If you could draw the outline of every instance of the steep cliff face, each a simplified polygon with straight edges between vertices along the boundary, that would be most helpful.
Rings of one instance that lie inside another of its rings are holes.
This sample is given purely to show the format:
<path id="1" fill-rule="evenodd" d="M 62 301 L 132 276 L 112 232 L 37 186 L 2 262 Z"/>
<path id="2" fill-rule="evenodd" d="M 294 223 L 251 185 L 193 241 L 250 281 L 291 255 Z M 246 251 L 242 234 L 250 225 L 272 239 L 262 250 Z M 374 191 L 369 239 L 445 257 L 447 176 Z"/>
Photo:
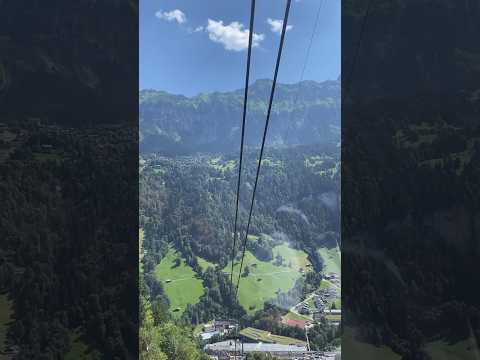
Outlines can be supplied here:
<path id="1" fill-rule="evenodd" d="M 243 90 L 221 93 L 202 94 L 191 98 L 178 95 L 172 95 L 162 91 L 144 90 L 140 92 L 140 148 L 142 152 L 187 153 L 202 151 L 230 151 L 238 147 L 240 137 L 243 102 Z M 337 143 L 340 139 L 340 81 L 328 81 L 321 83 L 310 81 L 304 81 L 300 83 L 288 85 L 282 84 L 277 85 L 268 137 L 269 145 L 290 145 L 324 143 Z M 260 142 L 266 115 L 271 84 L 271 80 L 258 80 L 249 88 L 249 96 L 246 133 L 246 145 L 257 146 Z"/>

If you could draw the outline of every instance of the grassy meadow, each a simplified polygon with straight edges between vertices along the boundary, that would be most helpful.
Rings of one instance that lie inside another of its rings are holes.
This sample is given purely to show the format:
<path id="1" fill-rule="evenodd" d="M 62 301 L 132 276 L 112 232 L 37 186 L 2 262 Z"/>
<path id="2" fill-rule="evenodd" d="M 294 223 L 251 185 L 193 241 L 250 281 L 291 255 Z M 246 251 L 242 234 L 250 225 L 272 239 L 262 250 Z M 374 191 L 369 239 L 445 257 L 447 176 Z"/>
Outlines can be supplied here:
<path id="1" fill-rule="evenodd" d="M 170 309 L 173 313 L 175 317 L 180 317 L 186 308 L 187 304 L 196 304 L 204 292 L 202 280 L 198 279 L 197 275 L 190 266 L 187 265 L 184 260 L 176 250 L 170 247 L 168 252 L 161 262 L 155 267 L 155 276 L 157 280 L 161 282 L 170 301 Z M 180 258 L 180 266 L 175 266 L 175 260 Z M 174 311 L 178 308 L 178 311 Z"/>
<path id="2" fill-rule="evenodd" d="M 338 248 L 329 248 L 323 247 L 318 250 L 320 255 L 324 262 L 324 269 L 327 274 L 331 272 L 339 274 L 341 273 L 341 256 Z"/>
<path id="3" fill-rule="evenodd" d="M 273 248 L 274 260 L 269 262 L 260 261 L 250 252 L 246 250 L 244 262 L 243 270 L 248 266 L 250 274 L 246 277 L 241 277 L 239 291 L 238 295 L 240 304 L 250 313 L 262 308 L 265 301 L 270 300 L 276 297 L 278 290 L 285 292 L 291 289 L 294 285 L 296 280 L 301 277 L 300 268 L 305 269 L 309 263 L 305 252 L 293 249 L 285 245 L 280 245 Z M 278 265 L 274 264 L 276 255 L 281 255 L 284 260 L 282 265 Z M 234 276 L 238 276 L 238 272 L 240 267 L 239 261 L 234 264 Z M 231 263 L 224 268 L 224 272 L 230 273 L 231 267 Z"/>

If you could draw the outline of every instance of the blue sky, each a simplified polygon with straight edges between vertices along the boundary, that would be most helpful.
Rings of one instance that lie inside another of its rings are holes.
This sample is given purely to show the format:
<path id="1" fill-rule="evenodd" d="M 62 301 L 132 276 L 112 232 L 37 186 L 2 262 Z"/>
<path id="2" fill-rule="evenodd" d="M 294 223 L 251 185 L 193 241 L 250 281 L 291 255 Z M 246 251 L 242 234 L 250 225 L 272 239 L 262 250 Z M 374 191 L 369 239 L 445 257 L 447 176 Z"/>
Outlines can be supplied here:
<path id="1" fill-rule="evenodd" d="M 140 89 L 156 89 L 189 96 L 196 95 L 203 92 L 226 91 L 242 88 L 244 83 L 248 37 L 248 27 L 250 7 L 250 0 L 141 0 L 140 8 Z M 314 26 L 317 9 L 323 3 L 304 79 L 320 81 L 339 78 L 340 72 L 340 0 L 292 0 L 289 21 L 291 28 L 286 34 L 284 50 L 279 72 L 279 82 L 287 83 L 298 82 L 310 39 Z M 251 82 L 261 78 L 272 78 L 280 36 L 279 31 L 281 27 L 286 0 L 257 0 L 254 29 L 254 48 L 252 52 L 251 75 Z"/>

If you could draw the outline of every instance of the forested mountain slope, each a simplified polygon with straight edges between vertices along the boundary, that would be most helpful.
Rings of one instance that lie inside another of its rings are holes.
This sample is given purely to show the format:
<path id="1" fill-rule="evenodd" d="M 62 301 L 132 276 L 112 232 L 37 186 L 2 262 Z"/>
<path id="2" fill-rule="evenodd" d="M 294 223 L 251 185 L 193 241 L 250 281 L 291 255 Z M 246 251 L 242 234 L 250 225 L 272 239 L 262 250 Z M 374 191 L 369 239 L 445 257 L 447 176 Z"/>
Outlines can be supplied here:
<path id="1" fill-rule="evenodd" d="M 234 151 L 238 146 L 240 137 L 243 102 L 243 89 L 230 92 L 202 94 L 189 98 L 184 96 L 169 94 L 163 91 L 147 90 L 140 91 L 140 152 L 161 152 L 166 155 L 185 154 L 201 151 Z M 295 84 L 277 84 L 268 138 L 269 144 L 282 145 L 328 143 L 338 144 L 340 137 L 340 81 L 327 81 L 320 83 L 312 81 L 305 81 Z M 271 84 L 271 80 L 258 80 L 249 87 L 246 145 L 258 145 L 263 130 Z"/>
<path id="2" fill-rule="evenodd" d="M 144 259 L 144 269 L 150 290 L 158 287 L 149 275 L 154 273 L 156 265 L 167 255 L 170 245 L 178 250 L 189 266 L 198 274 L 203 273 L 202 264 L 209 263 L 221 269 L 226 267 L 230 258 L 232 240 L 237 161 L 235 155 L 201 155 L 189 157 L 170 158 L 154 155 L 142 160 L 140 179 L 140 223 L 145 233 L 144 246 L 147 250 Z M 273 248 L 282 244 L 303 251 L 316 271 L 321 273 L 323 264 L 317 250 L 321 247 L 335 247 L 339 241 L 339 186 L 340 182 L 338 149 L 334 146 L 324 146 L 270 150 L 263 160 L 258 192 L 250 233 L 252 237 L 247 244 L 247 248 L 258 261 L 273 261 Z M 245 170 L 241 187 L 240 223 L 245 225 L 257 160 L 257 151 L 246 152 Z M 239 244 L 237 244 L 237 254 L 241 253 Z"/>

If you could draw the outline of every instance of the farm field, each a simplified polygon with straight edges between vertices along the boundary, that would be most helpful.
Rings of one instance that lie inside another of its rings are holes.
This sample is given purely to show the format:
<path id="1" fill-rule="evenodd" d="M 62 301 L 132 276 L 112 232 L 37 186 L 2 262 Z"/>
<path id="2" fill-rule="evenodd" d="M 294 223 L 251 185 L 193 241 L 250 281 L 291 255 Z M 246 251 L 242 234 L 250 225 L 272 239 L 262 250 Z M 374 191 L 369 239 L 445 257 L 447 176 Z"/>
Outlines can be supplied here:
<path id="1" fill-rule="evenodd" d="M 196 304 L 204 292 L 202 281 L 198 279 L 196 274 L 191 267 L 186 264 L 184 259 L 181 258 L 179 253 L 174 248 L 170 247 L 166 255 L 162 260 L 155 268 L 155 276 L 157 280 L 161 282 L 170 301 L 170 309 L 173 313 L 175 317 L 180 317 L 188 304 Z M 180 259 L 180 266 L 175 266 L 176 259 Z M 178 307 L 179 311 L 175 311 Z"/>
<path id="2" fill-rule="evenodd" d="M 240 334 L 253 340 L 266 343 L 273 343 L 285 345 L 306 345 L 305 342 L 297 339 L 271 334 L 270 332 L 257 329 L 255 328 L 249 327 L 240 331 Z"/>
<path id="3" fill-rule="evenodd" d="M 336 286 L 329 281 L 330 280 L 322 279 L 320 285 L 320 289 L 329 289 L 330 287 L 334 287 Z"/>
<path id="4" fill-rule="evenodd" d="M 273 255 L 274 259 L 277 255 L 281 255 L 285 260 L 284 262 L 288 265 L 289 261 L 291 264 L 293 269 L 297 270 L 302 269 L 306 270 L 307 267 L 310 263 L 307 258 L 307 254 L 302 251 L 294 249 L 285 244 L 283 244 L 273 248 Z"/>
<path id="5" fill-rule="evenodd" d="M 331 248 L 322 247 L 318 251 L 324 262 L 324 269 L 327 274 L 331 272 L 339 274 L 341 273 L 341 257 L 340 253 L 337 248 Z"/>
<path id="6" fill-rule="evenodd" d="M 311 321 L 312 319 L 311 317 L 303 315 L 289 311 L 286 315 L 283 316 L 283 319 L 288 320 L 300 320 Z"/>
<path id="7" fill-rule="evenodd" d="M 375 346 L 371 344 L 366 343 L 357 341 L 354 337 L 354 330 L 346 326 L 344 330 L 344 334 L 342 337 L 342 354 L 346 357 L 356 358 L 360 360 L 364 359 L 367 360 L 400 360 L 401 356 L 393 351 L 389 348 L 384 346 L 380 347 Z M 358 354 L 362 354 L 362 356 L 358 356 Z"/>
<path id="8" fill-rule="evenodd" d="M 278 290 L 285 292 L 292 288 L 296 280 L 302 276 L 299 270 L 301 268 L 305 268 L 308 263 L 307 256 L 303 251 L 296 250 L 284 245 L 280 245 L 273 248 L 274 259 L 278 253 L 284 258 L 284 265 L 279 266 L 274 264 L 274 260 L 270 262 L 261 261 L 254 257 L 251 252 L 246 250 L 243 268 L 244 270 L 248 265 L 249 273 L 248 277 L 241 277 L 239 291 L 238 295 L 240 304 L 250 313 L 262 308 L 265 301 L 275 298 Z M 234 278 L 239 274 L 240 262 L 234 263 Z M 231 263 L 222 270 L 227 273 L 230 273 L 231 267 Z M 291 267 L 287 266 L 290 262 Z"/>
<path id="9" fill-rule="evenodd" d="M 8 323 L 11 321 L 12 311 L 12 305 L 8 298 L 6 294 L 2 294 L 0 297 L 0 350 L 4 351 L 3 350 L 5 345 L 7 331 L 8 327 Z"/>
<path id="10" fill-rule="evenodd" d="M 341 321 L 341 315 L 333 314 L 326 314 L 325 317 L 327 320 L 337 322 Z"/>
<path id="11" fill-rule="evenodd" d="M 449 344 L 443 341 L 439 341 L 428 343 L 425 347 L 426 352 L 434 359 L 464 360 L 474 360 L 479 359 L 480 353 L 475 342 L 472 337 L 454 344 Z"/>

